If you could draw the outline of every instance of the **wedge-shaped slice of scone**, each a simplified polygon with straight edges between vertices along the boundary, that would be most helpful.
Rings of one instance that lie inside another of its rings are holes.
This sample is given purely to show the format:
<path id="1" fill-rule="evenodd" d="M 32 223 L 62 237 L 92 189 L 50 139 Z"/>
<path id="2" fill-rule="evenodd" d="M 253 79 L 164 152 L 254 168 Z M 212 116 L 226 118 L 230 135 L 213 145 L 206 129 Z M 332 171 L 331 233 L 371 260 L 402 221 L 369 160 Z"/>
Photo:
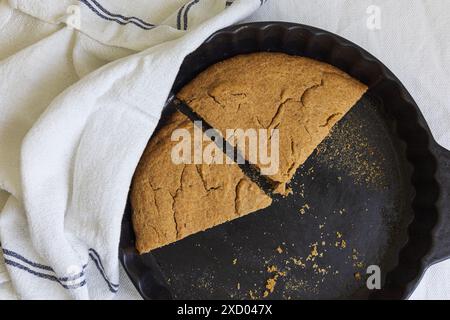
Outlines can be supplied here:
<path id="1" fill-rule="evenodd" d="M 169 244 L 190 235 L 269 206 L 272 200 L 254 183 L 244 175 L 237 164 L 175 164 L 171 156 L 173 148 L 179 141 L 171 141 L 172 132 L 177 129 L 186 129 L 193 138 L 194 124 L 187 117 L 179 112 L 175 112 L 168 121 L 151 139 L 141 159 L 134 176 L 131 191 L 131 200 L 133 211 L 132 219 L 136 237 L 136 247 L 141 254 L 156 248 Z M 210 140 L 203 143 L 217 148 L 214 152 L 224 155 Z"/>
<path id="2" fill-rule="evenodd" d="M 279 165 L 277 173 L 271 173 L 267 176 L 272 180 L 280 193 L 284 192 L 286 183 L 290 181 L 299 166 L 304 163 L 314 150 L 329 133 L 331 129 L 351 108 L 361 97 L 368 88 L 340 70 L 330 65 L 306 58 L 278 53 L 256 53 L 247 55 L 241 55 L 216 64 L 204 71 L 179 92 L 178 97 L 186 103 L 211 126 L 221 131 L 226 139 L 226 129 L 267 129 L 270 137 L 270 129 L 279 129 Z M 247 160 L 252 160 L 249 156 L 250 145 L 246 144 L 245 150 L 240 149 Z M 260 169 L 268 166 L 258 161 L 254 164 Z M 269 138 L 268 148 L 270 153 L 272 144 Z M 237 140 L 228 141 L 235 146 Z"/>

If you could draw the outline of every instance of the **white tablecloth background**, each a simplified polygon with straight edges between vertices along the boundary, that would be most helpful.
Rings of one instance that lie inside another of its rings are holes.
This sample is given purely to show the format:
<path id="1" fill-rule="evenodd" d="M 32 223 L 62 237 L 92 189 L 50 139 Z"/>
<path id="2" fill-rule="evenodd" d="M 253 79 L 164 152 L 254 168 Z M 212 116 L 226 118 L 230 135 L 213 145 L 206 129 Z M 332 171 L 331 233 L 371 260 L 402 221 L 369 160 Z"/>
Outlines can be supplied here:
<path id="1" fill-rule="evenodd" d="M 450 0 L 319 0 L 315 1 L 293 0 L 269 0 L 257 13 L 250 17 L 247 21 L 272 21 L 277 20 L 295 22 L 315 26 L 338 34 L 358 44 L 373 54 L 386 64 L 401 80 L 413 96 L 426 118 L 436 140 L 450 150 L 450 32 Z M 450 299 L 450 259 L 429 268 L 411 299 Z M 117 299 L 140 299 L 138 294 L 121 269 L 120 287 Z M 381 11 L 381 30 L 370 30 L 366 24 L 369 15 L 365 12 L 370 5 L 377 5 Z M 4 200 L 4 195 L 0 193 L 0 207 Z"/>

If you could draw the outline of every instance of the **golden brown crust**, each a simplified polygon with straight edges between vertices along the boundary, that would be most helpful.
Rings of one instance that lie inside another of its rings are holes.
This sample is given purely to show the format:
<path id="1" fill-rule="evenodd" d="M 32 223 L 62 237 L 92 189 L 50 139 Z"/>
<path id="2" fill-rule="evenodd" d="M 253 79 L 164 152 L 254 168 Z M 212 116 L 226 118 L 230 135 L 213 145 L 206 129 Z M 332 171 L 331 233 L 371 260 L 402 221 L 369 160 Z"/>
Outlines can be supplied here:
<path id="1" fill-rule="evenodd" d="M 210 67 L 182 89 L 178 96 L 213 127 L 224 133 L 228 129 L 280 129 L 280 170 L 269 177 L 278 185 L 277 192 L 283 193 L 286 185 L 299 167 L 329 133 L 331 129 L 363 95 L 368 88 L 345 73 L 329 65 L 305 58 L 276 53 L 258 53 L 234 57 Z M 136 236 L 136 246 L 139 252 L 143 253 L 178 240 L 195 233 L 269 206 L 272 200 L 260 190 L 258 186 L 245 176 L 236 164 L 209 165 L 205 164 L 174 164 L 171 159 L 171 150 L 175 143 L 171 141 L 172 132 L 183 127 L 193 133 L 193 123 L 183 114 L 177 112 L 172 115 L 167 124 L 152 137 L 140 161 L 133 180 L 131 195 L 133 214 L 132 218 Z"/>
<path id="2" fill-rule="evenodd" d="M 279 171 L 269 177 L 280 186 L 279 190 L 283 191 L 286 183 L 290 181 L 297 168 L 304 163 L 314 150 L 329 133 L 331 129 L 350 109 L 361 97 L 368 88 L 340 70 L 330 65 L 306 58 L 278 53 L 257 53 L 246 55 L 241 55 L 213 65 L 184 87 L 178 95 L 184 101 L 211 126 L 223 132 L 228 128 L 280 129 L 280 164 Z M 248 161 L 248 147 L 244 153 Z"/>
<path id="3" fill-rule="evenodd" d="M 134 176 L 131 192 L 131 201 L 133 209 L 132 219 L 136 237 L 136 247 L 141 254 L 178 240 L 190 235 L 271 205 L 271 199 L 266 195 L 252 182 L 245 176 L 236 164 L 174 164 L 171 159 L 171 148 L 178 142 L 171 142 L 172 130 L 184 128 L 193 134 L 193 123 L 183 114 L 177 112 L 172 115 L 167 124 L 152 137 L 141 159 Z"/>

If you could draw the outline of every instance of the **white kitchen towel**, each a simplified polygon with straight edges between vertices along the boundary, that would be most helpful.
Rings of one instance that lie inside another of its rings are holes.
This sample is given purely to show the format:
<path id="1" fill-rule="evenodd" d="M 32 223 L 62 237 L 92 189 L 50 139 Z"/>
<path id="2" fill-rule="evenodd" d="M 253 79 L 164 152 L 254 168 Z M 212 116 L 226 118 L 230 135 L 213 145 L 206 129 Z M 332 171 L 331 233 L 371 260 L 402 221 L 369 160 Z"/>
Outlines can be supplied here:
<path id="1" fill-rule="evenodd" d="M 113 297 L 119 286 L 118 247 L 121 221 L 132 176 L 140 156 L 160 117 L 160 113 L 184 57 L 195 49 L 213 32 L 243 19 L 263 5 L 265 0 L 197 0 L 185 1 L 163 0 L 135 0 L 126 7 L 118 0 L 83 0 L 79 1 L 55 0 L 1 0 L 0 8 L 0 188 L 10 194 L 0 214 L 0 237 L 4 262 L 15 293 L 19 298 L 32 299 L 90 298 L 97 299 Z"/>
<path id="2" fill-rule="evenodd" d="M 316 26 L 338 34 L 362 46 L 382 60 L 404 83 L 417 102 L 429 124 L 436 139 L 445 147 L 450 149 L 450 92 L 447 87 L 450 82 L 450 35 L 447 31 L 450 27 L 450 0 L 361 0 L 349 2 L 348 0 L 277 0 L 269 2 L 249 17 L 249 21 L 272 21 L 277 20 L 297 22 Z M 139 38 L 138 41 L 155 41 L 153 37 L 147 37 L 148 32 L 144 28 L 133 26 L 140 22 L 131 16 L 140 17 L 140 20 L 160 24 L 176 12 L 187 1 L 145 1 L 144 8 L 155 8 L 146 10 L 136 10 L 131 2 L 98 0 L 101 5 L 109 14 L 102 10 L 97 10 L 104 18 L 95 20 L 94 11 L 88 11 L 86 6 L 80 5 L 83 16 L 95 27 L 76 34 L 79 42 L 77 51 L 80 74 L 86 74 L 103 64 L 134 52 L 146 46 L 133 41 L 127 44 L 127 38 Z M 49 36 L 64 26 L 42 21 L 59 21 L 71 4 L 65 0 L 53 1 L 53 6 L 39 6 L 39 1 L 14 1 L 19 10 L 15 10 L 13 19 L 9 19 L 13 12 L 3 7 L 8 6 L 5 1 L 0 2 L 0 64 L 7 57 Z M 430 268 L 411 298 L 417 299 L 450 299 L 450 259 Z M 0 177 L 4 177 L 2 169 L 6 163 L 4 150 L 10 150 L 2 139 L 4 119 L 3 92 L 0 99 Z M 0 298 L 15 298 L 11 282 L 3 283 L 8 277 L 0 257 Z M 366 24 L 373 11 L 373 6 L 380 9 L 381 29 L 369 29 Z M 180 21 L 180 28 L 172 28 L 175 39 L 179 29 L 184 29 L 183 13 L 174 22 Z M 108 34 L 106 46 L 91 39 L 105 38 Z M 6 195 L 0 190 L 0 212 Z M 15 156 L 10 163 L 15 163 L 14 159 L 18 159 L 18 153 L 12 152 Z M 129 298 L 137 297 L 130 288 Z M 96 268 L 91 261 L 86 268 Z M 223 9 L 220 5 L 216 9 L 217 13 Z M 125 285 L 121 284 L 118 296 Z M 197 5 L 190 8 L 195 11 Z M 124 7 L 124 2 L 130 8 Z M 120 29 L 114 33 L 114 28 Z"/>

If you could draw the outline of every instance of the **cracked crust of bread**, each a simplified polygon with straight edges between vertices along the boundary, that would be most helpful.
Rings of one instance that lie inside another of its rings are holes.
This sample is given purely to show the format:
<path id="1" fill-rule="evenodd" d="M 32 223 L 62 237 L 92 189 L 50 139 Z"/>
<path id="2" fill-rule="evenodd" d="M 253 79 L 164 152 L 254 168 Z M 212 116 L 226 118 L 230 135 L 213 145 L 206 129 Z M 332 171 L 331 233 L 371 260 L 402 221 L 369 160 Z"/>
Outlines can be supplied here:
<path id="1" fill-rule="evenodd" d="M 366 91 L 367 87 L 340 70 L 330 65 L 306 58 L 278 53 L 256 53 L 234 57 L 213 65 L 199 75 L 179 92 L 178 97 L 185 101 L 189 101 L 189 107 L 213 127 L 223 132 L 228 128 L 280 129 L 280 165 L 277 173 L 268 177 L 278 186 L 277 193 L 284 193 L 286 186 L 295 173 L 297 168 L 302 165 L 320 143 L 327 136 L 334 125 L 344 116 Z M 244 156 L 249 159 L 247 145 Z M 255 163 L 261 169 L 262 165 Z"/>
<path id="2" fill-rule="evenodd" d="M 136 247 L 140 254 L 171 243 L 193 234 L 266 207 L 270 205 L 272 200 L 255 184 L 245 176 L 236 164 L 174 164 L 171 159 L 171 151 L 176 142 L 171 142 L 171 134 L 176 129 L 187 129 L 193 135 L 193 123 L 184 115 L 177 111 L 170 118 L 167 125 L 161 128 L 151 139 L 141 159 L 134 176 L 131 191 L 131 202 L 133 210 L 132 220 L 136 238 Z"/>

